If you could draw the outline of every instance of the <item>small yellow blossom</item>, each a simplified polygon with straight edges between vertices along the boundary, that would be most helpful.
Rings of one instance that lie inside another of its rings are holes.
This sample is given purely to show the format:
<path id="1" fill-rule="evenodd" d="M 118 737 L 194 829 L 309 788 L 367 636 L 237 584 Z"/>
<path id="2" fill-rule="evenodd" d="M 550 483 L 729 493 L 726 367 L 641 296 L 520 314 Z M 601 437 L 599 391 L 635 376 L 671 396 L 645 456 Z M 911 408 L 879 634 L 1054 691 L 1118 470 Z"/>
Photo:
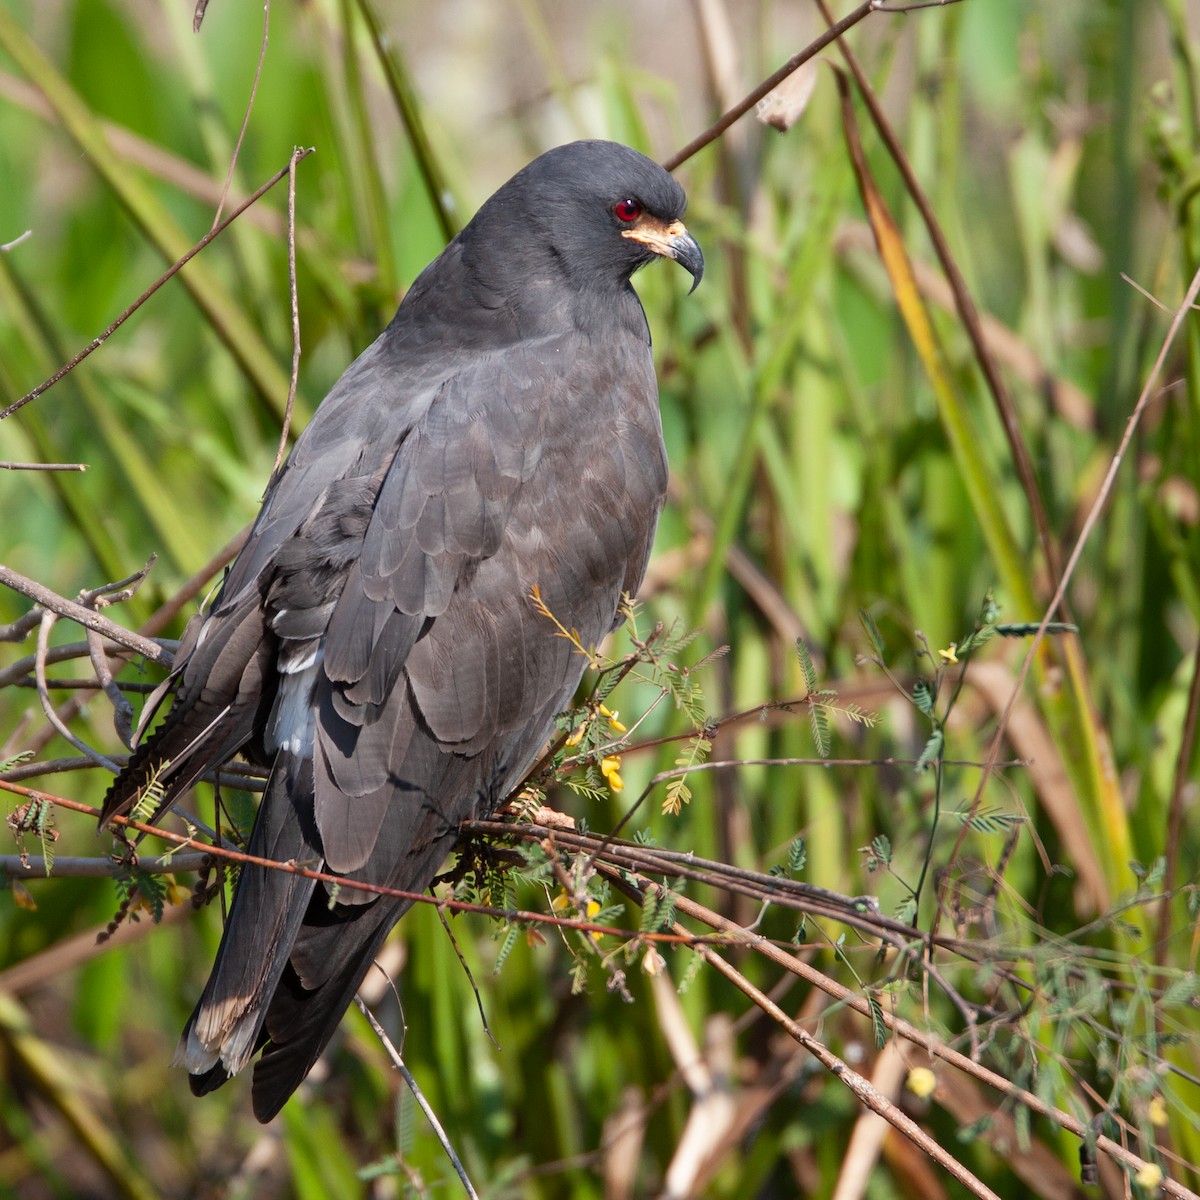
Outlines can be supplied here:
<path id="1" fill-rule="evenodd" d="M 600 712 L 603 716 L 607 717 L 610 728 L 614 733 L 621 734 L 627 732 L 627 728 L 619 719 L 619 713 L 608 709 L 605 705 L 600 705 Z"/>
<path id="2" fill-rule="evenodd" d="M 600 768 L 611 790 L 618 793 L 623 790 L 624 784 L 619 772 L 621 760 L 619 755 L 608 755 L 601 761 Z"/>
<path id="3" fill-rule="evenodd" d="M 1168 1124 L 1168 1109 L 1164 1098 L 1160 1095 L 1155 1095 L 1149 1102 L 1147 1109 L 1147 1115 L 1151 1124 L 1157 1127 L 1162 1127 Z"/>
<path id="4" fill-rule="evenodd" d="M 555 914 L 561 916 L 569 914 L 574 904 L 572 897 L 564 890 L 560 890 L 553 898 L 551 902 L 552 909 Z M 585 920 L 591 921 L 601 910 L 600 902 L 589 896 L 583 911 Z M 589 931 L 588 936 L 594 941 L 598 941 L 603 935 L 596 931 Z"/>
<path id="5" fill-rule="evenodd" d="M 1157 1164 L 1147 1163 L 1138 1170 L 1134 1177 L 1134 1182 L 1144 1189 L 1151 1191 L 1157 1191 L 1163 1180 L 1163 1171 Z"/>
<path id="6" fill-rule="evenodd" d="M 589 898 L 586 908 L 586 918 L 590 921 L 594 919 L 600 911 L 601 907 L 598 901 Z M 598 943 L 603 935 L 597 931 L 589 931 L 588 935 L 593 941 Z"/>
<path id="7" fill-rule="evenodd" d="M 907 1088 L 918 1098 L 925 1099 L 932 1095 L 936 1087 L 936 1077 L 933 1071 L 926 1067 L 917 1067 L 910 1070 L 906 1083 Z"/>
<path id="8" fill-rule="evenodd" d="M 583 737 L 586 729 L 586 722 L 579 725 L 565 740 L 566 747 L 573 747 L 579 744 Z"/>
<path id="9" fill-rule="evenodd" d="M 949 665 L 958 664 L 960 660 L 957 655 L 957 643 L 952 641 L 947 648 L 938 651 L 939 656 Z"/>

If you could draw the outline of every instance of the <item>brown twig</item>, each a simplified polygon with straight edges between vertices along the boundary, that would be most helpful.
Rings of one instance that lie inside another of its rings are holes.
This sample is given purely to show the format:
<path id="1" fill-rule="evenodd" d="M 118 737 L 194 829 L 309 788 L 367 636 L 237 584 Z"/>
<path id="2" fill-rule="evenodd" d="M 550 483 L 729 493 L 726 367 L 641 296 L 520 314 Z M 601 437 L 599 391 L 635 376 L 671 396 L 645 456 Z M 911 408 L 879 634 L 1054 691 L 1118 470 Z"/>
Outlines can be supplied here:
<path id="1" fill-rule="evenodd" d="M 32 855 L 0 855 L 0 877 L 19 880 L 59 878 L 115 878 L 130 874 L 128 865 L 107 857 L 56 857 L 49 866 L 41 859 Z M 207 851 L 193 852 L 143 858 L 138 858 L 137 872 L 158 875 L 199 871 L 211 857 Z"/>
<path id="2" fill-rule="evenodd" d="M 673 926 L 669 932 L 631 934 L 626 930 L 534 912 L 499 910 L 491 907 L 358 884 L 290 863 L 278 863 L 218 847 L 204 847 L 204 855 L 295 872 L 324 881 L 435 905 L 438 909 L 477 912 L 519 922 L 536 923 L 651 942 L 674 942 L 699 950 L 713 966 L 741 987 L 738 974 L 705 949 L 731 940 L 744 944 L 862 1015 L 883 1021 L 893 1032 L 953 1066 L 964 1071 L 1080 1137 L 1088 1135 L 1087 1124 L 1046 1103 L 899 1018 L 871 1006 L 868 1000 L 815 969 L 791 950 L 723 918 L 683 896 L 671 897 L 679 913 L 701 920 L 715 932 L 711 937 Z M 609 878 L 636 878 L 642 888 L 657 888 L 641 874 L 646 864 L 634 858 L 625 863 L 616 853 L 669 854 L 640 847 L 609 847 L 614 860 L 601 865 Z M 1 782 L 0 788 L 29 799 L 42 800 L 95 816 L 95 808 Z M 1139 1169 L 1145 1161 L 1110 1139 L 1099 1137 L 1099 1148 L 1133 1170 Z M 547 827 L 501 828 L 510 833 L 546 835 L 551 832 L 563 848 L 569 848 L 572 830 Z M 194 844 L 191 839 L 133 821 L 121 820 L 120 824 L 165 838 L 178 845 Z M 791 1020 L 772 1002 L 762 1007 L 757 990 L 751 984 L 747 994 L 794 1036 Z M 797 1039 L 841 1077 L 846 1078 L 835 1056 L 819 1053 L 820 1043 Z M 1167 1194 L 1194 1199 L 1196 1194 L 1170 1179 L 1163 1184 Z M 864 1090 L 853 1076 L 848 1083 L 864 1103 L 873 1103 L 868 1083 Z M 841 898 L 849 910 L 854 904 L 852 898 Z M 834 914 L 840 920 L 847 919 L 847 910 Z M 792 882 L 772 880 L 773 884 Z"/>
<path id="3" fill-rule="evenodd" d="M 296 167 L 300 154 L 299 148 L 295 148 L 289 164 L 287 237 L 289 293 L 291 309 L 292 335 L 293 346 L 289 387 L 278 447 L 272 471 L 272 477 L 283 461 L 286 450 L 297 390 L 301 351 L 296 264 L 295 208 L 296 186 Z"/>
<path id="4" fill-rule="evenodd" d="M 356 995 L 355 1003 L 368 1021 L 392 1062 L 404 1079 L 418 1105 L 432 1128 L 443 1150 L 449 1158 L 470 1200 L 478 1200 L 478 1195 L 434 1110 L 425 1097 L 416 1080 L 404 1062 L 399 1052 L 361 996 Z"/>
<path id="5" fill-rule="evenodd" d="M 860 1103 L 880 1116 L 937 1162 L 974 1195 L 990 1200 L 999 1200 L 998 1196 L 971 1173 L 965 1166 L 873 1086 L 870 1080 L 856 1071 L 793 1018 L 711 946 L 696 947 L 696 952 L 711 966 L 741 991 L 848 1089 Z M 642 904 L 645 893 L 663 896 L 662 888 L 648 881 L 630 882 L 614 872 L 608 877 L 615 888 Z M 746 937 L 741 929 L 721 920 L 737 938 Z M 690 933 L 679 921 L 671 926 L 676 933 Z M 718 915 L 706 913 L 704 920 Z M 758 939 L 750 935 L 751 945 Z M 678 906 L 682 898 L 675 898 Z"/>
<path id="6" fill-rule="evenodd" d="M 108 693 L 109 685 L 96 678 L 84 678 L 48 677 L 45 682 L 49 689 L 59 691 L 104 691 Z M 131 694 L 148 694 L 155 690 L 155 684 L 118 680 L 113 679 L 110 685 L 120 693 Z M 17 688 L 36 688 L 38 682 L 31 675 L 11 680 L 10 685 Z M 53 657 L 47 656 L 47 663 L 55 661 Z"/>
<path id="7" fill-rule="evenodd" d="M 203 850 L 214 858 L 240 864 L 287 872 L 340 888 L 428 905 L 445 910 L 501 917 L 514 922 L 551 925 L 620 937 L 627 936 L 628 931 L 612 926 L 586 923 L 528 910 L 508 910 L 355 880 L 310 868 L 294 861 L 282 862 L 234 850 L 225 846 L 204 844 Z M 62 797 L 31 789 L 0 778 L 0 789 L 28 800 L 40 801 L 99 819 L 101 809 Z M 112 816 L 110 825 L 156 837 L 181 847 L 194 847 L 198 845 L 194 838 L 126 817 Z M 682 940 L 672 935 L 658 935 L 659 940 L 674 942 Z"/>
<path id="8" fill-rule="evenodd" d="M 57 463 L 0 461 L 0 469 L 22 471 L 46 471 L 83 472 L 88 469 L 87 464 L 79 463 Z"/>
<path id="9" fill-rule="evenodd" d="M 160 288 L 212 241 L 222 233 L 248 208 L 287 175 L 291 165 L 283 168 L 257 189 L 224 220 L 203 237 L 165 272 L 111 323 L 105 330 L 42 383 L 0 411 L 0 420 L 7 418 L 28 403 L 38 398 L 63 378 L 99 347 Z M 313 152 L 311 148 L 298 155 L 302 158 Z"/>
<path id="10" fill-rule="evenodd" d="M 704 131 L 669 158 L 662 163 L 665 170 L 673 171 L 705 147 L 714 141 L 780 83 L 805 63 L 811 59 L 872 13 L 885 10 L 884 0 L 864 0 L 849 14 L 830 26 L 828 30 L 803 50 L 791 58 Z"/>
<path id="11" fill-rule="evenodd" d="M 191 603 L 224 567 L 235 558 L 247 539 L 252 526 L 248 525 L 240 531 L 207 563 L 187 580 L 168 601 L 161 606 L 137 631 L 146 638 L 155 636 L 170 623 L 187 604 Z"/>
<path id="12" fill-rule="evenodd" d="M 213 229 L 220 223 L 221 216 L 234 176 L 240 152 L 248 127 L 264 65 L 268 46 L 270 17 L 270 0 L 263 0 L 264 10 L 264 21 L 262 37 L 251 89 L 214 216 Z M 198 32 L 203 16 L 202 6 L 198 4 L 194 18 L 194 32 Z M 295 155 L 288 168 L 294 168 Z M 203 0 L 205 6 L 208 0 Z"/>
<path id="13" fill-rule="evenodd" d="M 123 744 L 128 748 L 132 748 L 134 732 L 134 715 L 132 707 L 115 681 L 111 669 L 109 656 L 98 633 L 88 628 L 86 636 L 91 661 L 97 682 L 108 698 L 113 708 L 114 726 Z M 96 609 L 127 600 L 134 595 L 154 565 L 157 556 L 152 556 L 141 570 L 121 581 L 81 592 L 79 599 L 86 607 Z"/>
<path id="14" fill-rule="evenodd" d="M 169 663 L 171 656 L 158 642 L 128 630 L 84 605 L 69 600 L 6 566 L 0 565 L 0 583 L 32 600 L 43 609 L 74 621 L 86 628 L 102 635 L 118 645 L 128 648 L 155 662 Z"/>
<path id="15" fill-rule="evenodd" d="M 59 716 L 50 700 L 45 673 L 45 657 L 49 642 L 49 633 L 57 619 L 56 613 L 48 609 L 43 612 L 38 632 L 37 651 L 35 658 L 35 675 L 38 695 L 46 718 L 59 735 L 86 755 L 90 756 L 99 764 L 115 774 L 118 768 L 112 761 L 76 736 Z"/>
<path id="16" fill-rule="evenodd" d="M 674 901 L 678 911 L 700 920 L 711 928 L 743 942 L 869 1020 L 880 1019 L 893 1033 L 922 1048 L 929 1054 L 964 1072 L 1038 1115 L 1045 1117 L 1080 1139 L 1087 1139 L 1092 1132 L 1086 1122 L 1052 1105 L 1006 1078 L 942 1043 L 939 1038 L 878 1007 L 873 1010 L 869 1001 L 816 969 L 799 957 L 777 947 L 759 935 L 745 932 L 733 922 L 685 897 L 676 896 Z M 1146 1166 L 1146 1161 L 1112 1139 L 1100 1134 L 1096 1140 L 1096 1147 L 1134 1172 Z M 1166 1179 L 1161 1185 L 1164 1192 L 1181 1200 L 1200 1200 L 1195 1192 L 1174 1180 Z"/>

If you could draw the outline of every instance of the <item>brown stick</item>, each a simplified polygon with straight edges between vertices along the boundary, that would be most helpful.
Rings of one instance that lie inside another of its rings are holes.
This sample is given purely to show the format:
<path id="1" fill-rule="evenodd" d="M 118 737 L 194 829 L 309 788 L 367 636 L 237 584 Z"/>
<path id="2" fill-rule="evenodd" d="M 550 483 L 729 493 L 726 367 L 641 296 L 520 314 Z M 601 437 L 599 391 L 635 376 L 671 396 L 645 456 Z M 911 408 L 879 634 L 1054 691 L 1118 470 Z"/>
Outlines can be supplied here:
<path id="1" fill-rule="evenodd" d="M 89 608 L 60 596 L 42 585 L 5 566 L 0 565 L 0 583 L 26 596 L 45 609 L 72 620 L 120 645 L 136 651 L 152 661 L 169 665 L 172 656 L 156 642 L 126 629 Z"/>

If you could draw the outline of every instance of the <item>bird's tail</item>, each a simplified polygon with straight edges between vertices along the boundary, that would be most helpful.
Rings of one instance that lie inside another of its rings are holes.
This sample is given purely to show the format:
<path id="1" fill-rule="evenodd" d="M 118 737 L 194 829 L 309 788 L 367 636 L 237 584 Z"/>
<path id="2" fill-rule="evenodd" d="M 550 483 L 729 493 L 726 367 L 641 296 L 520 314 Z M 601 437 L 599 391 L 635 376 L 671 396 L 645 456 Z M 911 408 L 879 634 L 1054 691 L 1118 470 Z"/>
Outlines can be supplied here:
<path id="1" fill-rule="evenodd" d="M 216 1089 L 240 1071 L 259 1050 L 264 1051 L 254 1070 L 253 1105 L 256 1117 L 264 1123 L 272 1119 L 311 1069 L 327 1045 L 387 935 L 409 904 L 386 898 L 355 904 L 333 904 L 324 885 L 294 873 L 247 864 L 243 869 L 210 979 L 181 1037 L 174 1064 L 188 1069 L 192 1091 L 199 1096 Z M 249 847 L 250 855 L 324 869 L 312 815 L 312 761 L 281 752 L 269 779 Z"/>
<path id="2" fill-rule="evenodd" d="M 245 1066 L 262 1042 L 263 1023 L 307 911 L 316 882 L 292 871 L 244 865 L 210 979 L 181 1037 L 175 1060 L 193 1076 L 192 1088 L 198 1094 L 214 1089 Z M 319 869 L 322 864 L 312 820 L 312 762 L 281 752 L 271 773 L 248 848 L 252 856 Z"/>
<path id="3" fill-rule="evenodd" d="M 382 898 L 369 905 L 330 907 L 321 889 L 313 896 L 294 954 L 268 1008 L 263 1032 L 267 1035 L 262 1056 L 254 1068 L 252 1095 L 254 1114 L 260 1122 L 270 1121 L 307 1075 L 328 1044 L 386 938 L 407 904 Z M 320 975 L 306 974 L 303 967 L 309 961 L 321 963 Z"/>

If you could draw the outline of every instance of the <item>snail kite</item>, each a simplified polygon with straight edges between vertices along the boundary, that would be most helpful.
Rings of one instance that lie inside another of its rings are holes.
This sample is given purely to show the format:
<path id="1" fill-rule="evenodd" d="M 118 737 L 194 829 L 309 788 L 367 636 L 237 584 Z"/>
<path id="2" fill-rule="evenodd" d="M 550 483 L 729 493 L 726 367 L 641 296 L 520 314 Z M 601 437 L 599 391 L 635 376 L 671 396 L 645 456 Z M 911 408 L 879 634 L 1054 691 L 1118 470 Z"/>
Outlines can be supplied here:
<path id="1" fill-rule="evenodd" d="M 580 681 L 584 661 L 530 602 L 534 588 L 556 618 L 594 644 L 616 626 L 621 596 L 639 588 L 666 489 L 667 472 L 647 322 L 629 277 L 657 255 L 676 260 L 699 282 L 703 254 L 682 223 L 685 192 L 651 159 L 618 144 L 587 140 L 550 150 L 506 182 L 413 284 L 388 327 L 335 384 L 267 489 L 261 512 L 209 611 L 188 626 L 172 674 L 147 705 L 148 714 L 173 691 L 170 714 L 139 747 L 106 796 L 101 823 L 128 811 L 151 780 L 161 789 L 160 814 L 204 773 L 240 754 L 270 769 L 248 852 L 410 892 L 426 888 L 452 846 L 460 821 L 491 812 L 524 777 Z M 296 874 L 247 866 L 242 872 L 212 973 L 176 1054 L 198 1095 L 219 1087 L 261 1050 L 252 1085 L 255 1115 L 268 1122 L 315 1064 L 406 902 L 358 890 L 336 891 Z"/>

